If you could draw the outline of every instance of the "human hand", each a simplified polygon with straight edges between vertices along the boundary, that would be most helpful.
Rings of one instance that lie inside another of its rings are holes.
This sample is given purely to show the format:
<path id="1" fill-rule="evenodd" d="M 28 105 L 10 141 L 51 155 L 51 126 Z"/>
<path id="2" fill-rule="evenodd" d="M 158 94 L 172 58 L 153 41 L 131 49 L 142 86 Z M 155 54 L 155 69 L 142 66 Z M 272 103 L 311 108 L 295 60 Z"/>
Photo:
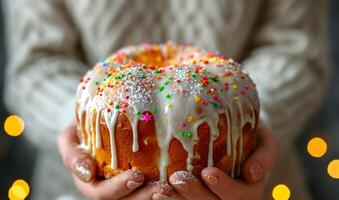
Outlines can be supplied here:
<path id="1" fill-rule="evenodd" d="M 278 153 L 278 149 L 279 143 L 277 137 L 267 129 L 261 127 L 258 131 L 259 137 L 258 146 L 245 162 L 242 168 L 242 179 L 231 179 L 228 175 L 218 168 L 210 167 L 203 169 L 201 173 L 202 181 L 201 181 L 189 173 L 184 171 L 176 172 L 170 176 L 169 180 L 172 185 L 180 195 L 189 200 L 192 199 L 197 200 L 220 199 L 234 200 L 247 199 L 258 200 L 263 198 L 265 183 L 265 177 L 274 167 Z"/>
<path id="2" fill-rule="evenodd" d="M 58 139 L 58 148 L 66 168 L 72 172 L 74 182 L 78 190 L 88 199 L 106 199 L 111 200 L 122 199 L 126 200 L 133 199 L 164 199 L 168 197 L 172 199 L 184 199 L 178 195 L 168 183 L 162 182 L 144 185 L 144 176 L 137 171 L 129 170 L 123 172 L 107 180 L 101 180 L 96 178 L 96 165 L 90 154 L 78 147 L 79 143 L 76 133 L 76 123 L 74 122 L 61 133 Z"/>

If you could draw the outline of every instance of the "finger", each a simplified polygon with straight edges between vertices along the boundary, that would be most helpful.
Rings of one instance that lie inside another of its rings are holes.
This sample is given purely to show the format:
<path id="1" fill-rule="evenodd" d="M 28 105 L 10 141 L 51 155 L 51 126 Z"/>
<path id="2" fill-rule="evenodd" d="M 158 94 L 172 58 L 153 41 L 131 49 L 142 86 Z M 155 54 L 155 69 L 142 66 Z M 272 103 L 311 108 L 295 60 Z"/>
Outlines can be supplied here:
<path id="1" fill-rule="evenodd" d="M 59 151 L 63 159 L 64 160 L 67 156 L 67 152 L 71 149 L 78 145 L 79 143 L 76 133 L 76 124 L 74 120 L 58 137 L 57 143 Z"/>
<path id="2" fill-rule="evenodd" d="M 160 185 L 156 186 L 157 188 L 157 192 L 152 194 L 152 200 L 169 200 L 167 199 L 174 200 L 187 200 L 177 192 L 176 193 L 175 189 L 167 182 L 159 182 L 155 184 L 159 184 L 160 183 Z"/>
<path id="3" fill-rule="evenodd" d="M 264 180 L 258 182 L 254 184 L 250 184 L 240 180 L 233 179 L 221 170 L 217 168 L 211 167 L 203 169 L 201 175 L 203 180 L 209 189 L 215 193 L 220 199 L 247 199 L 256 200 L 263 199 L 264 185 Z"/>
<path id="4" fill-rule="evenodd" d="M 109 179 L 105 180 L 96 180 L 90 183 L 85 183 L 78 178 L 77 176 L 73 176 L 76 186 L 82 194 L 91 199 L 119 199 L 127 195 L 143 184 L 144 178 L 142 174 L 137 171 L 127 170 Z"/>
<path id="5" fill-rule="evenodd" d="M 179 171 L 174 173 L 170 176 L 169 180 L 171 184 L 182 197 L 189 199 L 201 200 L 212 199 L 218 199 L 209 189 L 204 186 L 202 182 L 190 173 L 185 171 Z"/>
<path id="6" fill-rule="evenodd" d="M 258 182 L 254 184 L 250 184 L 240 180 L 233 179 L 226 174 L 226 173 L 219 169 L 214 167 L 207 167 L 201 171 L 201 176 L 207 187 L 221 199 L 252 199 L 254 200 L 263 198 L 264 184 L 264 180 Z"/>
<path id="7" fill-rule="evenodd" d="M 152 200 L 187 200 L 187 199 L 181 196 L 181 195 L 174 191 L 170 197 L 167 196 L 160 193 L 156 193 L 152 195 Z"/>
<path id="8" fill-rule="evenodd" d="M 258 131 L 259 131 L 259 139 L 257 148 L 254 151 L 247 159 L 244 164 L 242 168 L 242 175 L 245 180 L 249 183 L 255 183 L 261 180 L 265 177 L 267 173 L 271 172 L 276 162 L 277 156 L 278 154 L 279 144 L 277 136 L 271 132 L 267 129 L 261 127 Z"/>
<path id="9" fill-rule="evenodd" d="M 240 197 L 241 189 L 243 186 L 231 178 L 226 174 L 222 171 L 217 168 L 213 167 L 207 167 L 202 170 L 201 175 L 202 178 L 204 182 L 211 191 L 221 198 L 221 196 L 223 200 L 225 196 L 230 197 L 229 199 L 240 199 L 237 197 Z"/>
<path id="10" fill-rule="evenodd" d="M 173 187 L 166 182 L 152 182 L 154 183 L 149 183 L 143 187 L 139 188 L 139 189 L 123 198 L 121 199 L 126 200 L 132 200 L 136 199 L 141 200 L 147 199 L 148 200 L 150 199 L 155 200 L 170 199 L 174 198 L 178 198 L 179 197 L 175 194 L 174 193 Z"/>
<path id="11" fill-rule="evenodd" d="M 78 176 L 82 181 L 87 182 L 92 181 L 95 177 L 96 169 L 96 165 L 90 154 L 83 150 L 78 147 L 78 141 L 76 133 L 76 127 L 74 122 L 67 128 L 66 128 L 64 132 L 59 135 L 58 140 L 58 148 L 65 166 L 74 174 Z"/>

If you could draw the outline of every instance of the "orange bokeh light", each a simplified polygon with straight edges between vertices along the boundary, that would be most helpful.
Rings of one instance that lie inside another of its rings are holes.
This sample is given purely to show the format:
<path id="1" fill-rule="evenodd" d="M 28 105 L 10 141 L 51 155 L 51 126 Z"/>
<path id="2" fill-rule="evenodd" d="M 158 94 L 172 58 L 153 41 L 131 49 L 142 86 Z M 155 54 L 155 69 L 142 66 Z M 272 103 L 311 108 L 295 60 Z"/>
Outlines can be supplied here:
<path id="1" fill-rule="evenodd" d="M 318 137 L 314 137 L 308 142 L 307 149 L 308 153 L 312 156 L 318 158 L 322 157 L 327 151 L 327 144 L 322 138 Z"/>

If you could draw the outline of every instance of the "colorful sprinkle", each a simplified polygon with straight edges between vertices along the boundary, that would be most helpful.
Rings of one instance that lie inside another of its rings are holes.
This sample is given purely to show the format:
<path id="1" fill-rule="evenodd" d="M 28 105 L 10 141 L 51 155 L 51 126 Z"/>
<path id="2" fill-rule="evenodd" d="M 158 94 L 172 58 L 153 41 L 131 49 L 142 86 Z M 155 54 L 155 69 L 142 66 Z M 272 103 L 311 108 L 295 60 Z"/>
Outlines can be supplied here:
<path id="1" fill-rule="evenodd" d="M 151 109 L 152 114 L 153 113 L 157 113 L 157 109 L 154 105 Z"/>
<path id="2" fill-rule="evenodd" d="M 165 88 L 164 84 L 163 86 L 162 84 L 159 88 L 159 91 L 162 92 Z"/>
<path id="3" fill-rule="evenodd" d="M 219 83 L 218 77 L 216 76 L 214 77 L 209 78 L 213 81 L 217 83 L 218 81 Z"/>
<path id="4" fill-rule="evenodd" d="M 189 115 L 187 118 L 187 121 L 190 123 L 194 121 L 194 119 L 193 115 Z"/>
<path id="5" fill-rule="evenodd" d="M 209 82 L 209 81 L 207 77 L 202 77 L 200 80 L 200 81 L 204 86 L 210 83 Z"/>
<path id="6" fill-rule="evenodd" d="M 171 105 L 172 104 L 166 104 L 165 107 L 166 110 L 170 109 Z"/>
<path id="7" fill-rule="evenodd" d="M 180 131 L 179 134 L 180 137 L 184 137 L 185 133 L 186 132 Z"/>
<path id="8" fill-rule="evenodd" d="M 163 123 L 166 124 L 168 123 L 168 118 L 165 116 L 163 119 Z"/>
<path id="9" fill-rule="evenodd" d="M 186 133 L 187 137 L 191 137 L 192 135 L 192 133 L 190 132 L 188 132 Z"/>
<path id="10" fill-rule="evenodd" d="M 148 122 L 152 120 L 153 119 L 152 115 L 147 112 L 141 116 L 141 120 Z"/>
<path id="11" fill-rule="evenodd" d="M 201 97 L 199 96 L 195 96 L 194 99 L 195 102 L 200 102 L 201 101 Z"/>
<path id="12" fill-rule="evenodd" d="M 217 105 L 219 104 L 215 102 L 211 102 L 214 108 L 218 108 L 219 105 Z"/>

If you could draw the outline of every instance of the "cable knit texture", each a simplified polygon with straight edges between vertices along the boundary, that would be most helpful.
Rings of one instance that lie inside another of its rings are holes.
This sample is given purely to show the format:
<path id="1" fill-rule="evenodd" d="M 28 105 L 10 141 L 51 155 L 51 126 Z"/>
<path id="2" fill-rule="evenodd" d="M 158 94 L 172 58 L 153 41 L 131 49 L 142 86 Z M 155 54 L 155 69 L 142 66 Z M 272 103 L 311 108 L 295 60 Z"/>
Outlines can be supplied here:
<path id="1" fill-rule="evenodd" d="M 216 50 L 243 63 L 243 68 L 248 71 L 256 83 L 261 101 L 261 120 L 279 136 L 282 142 L 282 150 L 277 169 L 272 175 L 267 188 L 269 193 L 273 184 L 284 182 L 293 188 L 293 199 L 310 199 L 303 184 L 303 178 L 293 144 L 293 140 L 302 129 L 306 120 L 315 111 L 326 88 L 328 69 L 326 60 L 324 24 L 325 8 L 325 1 L 310 2 L 306 0 L 191 0 L 187 1 L 177 0 L 117 0 L 113 1 L 107 0 L 12 0 L 5 3 L 9 60 L 7 75 L 5 100 L 10 111 L 21 115 L 27 123 L 26 136 L 41 149 L 35 172 L 32 199 L 55 199 L 58 195 L 71 194 L 77 196 L 69 174 L 62 166 L 56 150 L 56 136 L 74 117 L 74 103 L 75 91 L 80 76 L 96 62 L 98 58 L 104 58 L 119 48 L 129 44 L 136 44 L 144 42 L 161 43 L 170 40 L 182 43 L 191 43 L 199 47 L 211 50 Z"/>

